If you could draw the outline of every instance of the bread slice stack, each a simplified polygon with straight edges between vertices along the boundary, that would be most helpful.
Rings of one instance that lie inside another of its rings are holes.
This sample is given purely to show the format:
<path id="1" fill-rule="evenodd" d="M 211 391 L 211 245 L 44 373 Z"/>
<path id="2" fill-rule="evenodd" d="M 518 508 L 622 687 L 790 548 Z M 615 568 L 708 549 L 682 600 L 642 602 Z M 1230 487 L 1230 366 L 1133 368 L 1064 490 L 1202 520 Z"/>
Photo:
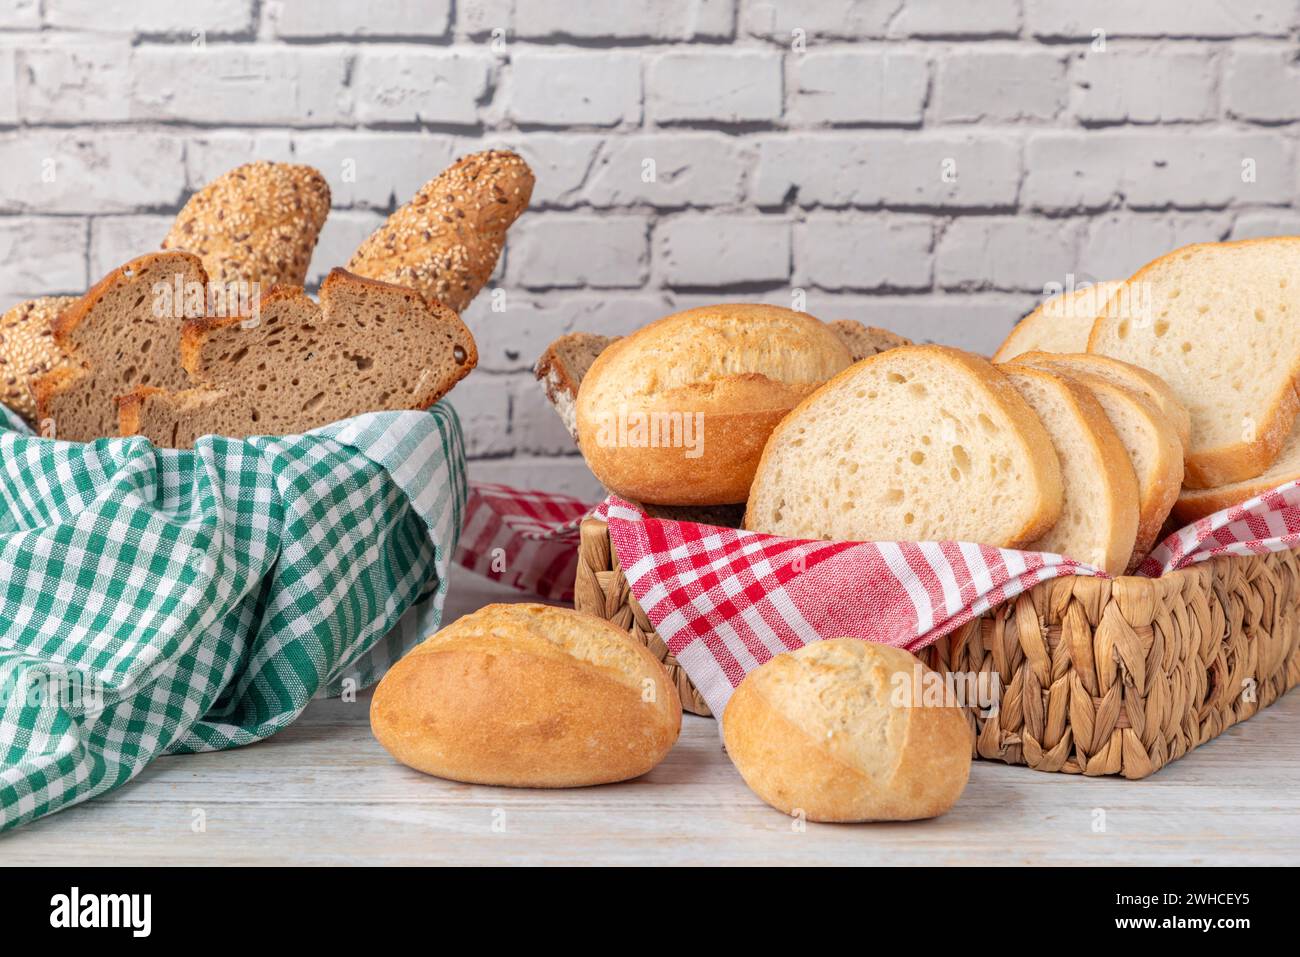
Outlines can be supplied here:
<path id="1" fill-rule="evenodd" d="M 427 409 L 471 370 L 478 360 L 474 339 L 455 312 L 440 303 L 428 303 L 413 289 L 361 278 L 336 268 L 321 286 L 319 305 L 298 288 L 277 287 L 261 305 L 261 316 L 187 320 L 180 332 L 179 355 L 193 388 L 177 391 L 142 387 L 120 398 L 120 427 L 122 435 L 145 435 L 157 446 L 188 447 L 201 435 L 217 434 L 229 437 L 300 432 L 366 411 Z"/>

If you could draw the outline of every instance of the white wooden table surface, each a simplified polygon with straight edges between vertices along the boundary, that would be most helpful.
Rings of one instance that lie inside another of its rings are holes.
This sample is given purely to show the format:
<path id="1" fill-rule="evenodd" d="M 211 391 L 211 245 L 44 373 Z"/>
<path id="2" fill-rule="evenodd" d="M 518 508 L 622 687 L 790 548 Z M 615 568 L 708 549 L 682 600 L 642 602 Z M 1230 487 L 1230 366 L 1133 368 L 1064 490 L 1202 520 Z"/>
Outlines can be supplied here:
<path id="1" fill-rule="evenodd" d="M 110 794 L 0 837 L 0 867 L 34 864 L 681 864 L 1296 864 L 1300 856 L 1300 691 L 1143 782 L 1095 780 L 977 761 L 962 800 L 949 815 L 929 822 L 843 826 L 808 824 L 804 830 L 751 795 L 721 749 L 714 721 L 687 716 L 678 745 L 661 765 L 642 779 L 618 785 L 566 791 L 513 790 L 456 784 L 420 774 L 395 763 L 369 735 L 367 695 L 352 703 L 316 701 L 298 723 L 268 741 L 231 752 L 161 758 L 136 780 Z M 447 621 L 489 600 L 518 598 L 469 575 L 455 576 Z"/>

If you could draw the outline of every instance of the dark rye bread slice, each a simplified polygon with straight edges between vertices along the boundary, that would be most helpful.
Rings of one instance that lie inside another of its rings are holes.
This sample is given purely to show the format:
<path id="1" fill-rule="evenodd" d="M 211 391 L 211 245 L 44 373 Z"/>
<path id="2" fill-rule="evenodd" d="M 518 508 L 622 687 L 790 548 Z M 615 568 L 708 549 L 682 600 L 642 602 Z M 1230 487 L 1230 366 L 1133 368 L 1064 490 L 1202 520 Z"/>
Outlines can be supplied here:
<path id="1" fill-rule="evenodd" d="M 244 436 L 295 434 L 365 412 L 427 409 L 477 365 L 477 349 L 471 333 L 453 310 L 405 287 L 358 277 L 342 269 L 334 269 L 321 286 L 319 305 L 297 287 L 277 287 L 262 302 L 257 323 L 235 318 L 187 320 L 181 336 L 180 356 L 195 388 L 173 392 L 146 388 L 127 395 L 119 402 L 122 435 L 145 435 L 157 446 L 185 448 L 202 435 Z"/>
<path id="2" fill-rule="evenodd" d="M 421 188 L 409 202 L 395 211 L 357 250 L 346 267 L 355 274 L 414 288 L 428 299 L 439 301 L 462 313 L 491 276 L 503 248 L 508 228 L 529 205 L 535 177 L 528 165 L 518 154 L 503 150 L 490 150 L 463 157 Z"/>
<path id="3" fill-rule="evenodd" d="M 54 339 L 69 361 L 39 378 L 34 386 L 38 422 L 43 435 L 73 441 L 89 441 L 118 434 L 118 415 L 115 399 L 140 386 L 174 390 L 187 387 L 190 383 L 181 365 L 179 348 L 184 302 L 176 303 L 171 293 L 181 281 L 183 290 L 206 290 L 208 278 L 197 255 L 174 251 L 144 255 L 112 271 L 75 304 L 63 312 L 54 324 Z"/>

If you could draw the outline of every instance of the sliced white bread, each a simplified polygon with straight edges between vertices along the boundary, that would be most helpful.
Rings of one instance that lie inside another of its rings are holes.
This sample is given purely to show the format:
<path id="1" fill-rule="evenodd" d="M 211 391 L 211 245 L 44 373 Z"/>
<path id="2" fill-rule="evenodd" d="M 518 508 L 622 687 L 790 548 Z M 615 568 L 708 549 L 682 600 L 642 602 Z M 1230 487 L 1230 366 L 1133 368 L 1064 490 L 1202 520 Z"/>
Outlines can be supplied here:
<path id="1" fill-rule="evenodd" d="M 1280 454 L 1271 467 L 1259 476 L 1240 482 L 1209 489 L 1183 489 L 1173 509 L 1173 515 L 1180 524 L 1187 524 L 1205 516 L 1248 500 L 1285 483 L 1300 479 L 1300 418 L 1298 418 Z"/>
<path id="2" fill-rule="evenodd" d="M 855 364 L 819 388 L 783 419 L 766 444 L 753 484 L 745 519 L 747 529 L 793 537 L 842 540 L 960 540 L 1020 548 L 1038 539 L 1060 519 L 1063 501 L 1061 469 L 1051 439 L 1039 418 L 1003 374 L 979 356 L 940 345 L 893 348 Z"/>
<path id="3" fill-rule="evenodd" d="M 1033 367 L 1071 378 L 1088 388 L 1095 396 L 1118 433 L 1135 471 L 1139 488 L 1139 525 L 1130 568 L 1136 567 L 1151 549 L 1178 495 L 1183 475 L 1183 449 L 1172 422 L 1152 403 L 1140 395 L 1091 373 L 1065 369 L 1059 365 L 1034 363 Z M 1020 356 L 1009 365 L 1030 365 L 1027 356 Z"/>
<path id="4" fill-rule="evenodd" d="M 1047 428 L 1060 461 L 1064 487 L 1063 516 L 1049 531 L 1026 547 L 1031 550 L 1064 555 L 1117 575 L 1126 571 L 1134 553 L 1139 521 L 1139 493 L 1136 474 L 1121 439 L 1096 398 L 1086 387 L 1064 377 L 1027 366 L 1009 365 L 1002 370 Z"/>
<path id="5" fill-rule="evenodd" d="M 1074 353 L 1086 351 L 1090 333 L 1097 317 L 1101 314 L 1111 296 L 1122 285 L 1122 281 L 1103 281 L 1085 285 L 1049 298 L 1019 322 L 993 356 L 993 362 L 1004 362 L 1025 352 L 1036 351 Z"/>
<path id="6" fill-rule="evenodd" d="M 1274 237 L 1269 239 L 1197 244 L 1181 248 L 1143 267 L 1117 292 L 1093 327 L 1087 351 L 1125 360 L 1151 370 L 1166 381 L 1191 414 L 1191 435 L 1186 457 L 1186 484 L 1194 489 L 1221 486 L 1261 475 L 1276 460 L 1300 408 L 1295 380 L 1300 376 L 1300 336 L 1295 332 L 1300 315 L 1300 237 Z"/>
<path id="7" fill-rule="evenodd" d="M 1064 371 L 1078 371 L 1096 375 L 1142 396 L 1155 405 L 1173 423 L 1184 446 L 1190 441 L 1190 413 L 1166 382 L 1157 375 L 1144 368 L 1107 356 L 1085 353 L 1061 354 L 1042 352 L 1030 352 L 1017 357 L 1023 361 L 1035 362 L 1041 366 L 1051 364 Z"/>

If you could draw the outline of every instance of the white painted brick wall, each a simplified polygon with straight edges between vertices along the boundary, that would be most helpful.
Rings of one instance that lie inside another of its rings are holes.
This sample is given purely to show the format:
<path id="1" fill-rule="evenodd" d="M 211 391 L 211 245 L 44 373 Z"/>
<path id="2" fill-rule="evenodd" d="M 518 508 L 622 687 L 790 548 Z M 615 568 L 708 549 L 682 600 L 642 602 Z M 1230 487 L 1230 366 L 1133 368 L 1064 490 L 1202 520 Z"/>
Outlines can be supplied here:
<path id="1" fill-rule="evenodd" d="M 1192 241 L 1299 232 L 1300 6 L 1293 0 L 1204 3 L 1181 0 L 817 0 L 388 0 L 380 4 L 280 0 L 0 0 L 0 308 L 32 294 L 79 292 L 117 263 L 156 244 L 187 195 L 224 170 L 255 157 L 316 164 L 330 181 L 335 203 L 310 271 L 316 283 L 411 193 L 458 155 L 493 145 L 522 150 L 539 176 L 532 209 L 514 230 L 492 288 L 465 315 L 480 344 L 481 369 L 453 394 L 467 426 L 475 476 L 594 494 L 594 485 L 527 372 L 549 340 L 571 329 L 624 333 L 676 309 L 737 297 L 789 306 L 797 288 L 813 315 L 851 318 L 987 352 L 1050 283 L 1122 276 L 1166 249 Z"/>

